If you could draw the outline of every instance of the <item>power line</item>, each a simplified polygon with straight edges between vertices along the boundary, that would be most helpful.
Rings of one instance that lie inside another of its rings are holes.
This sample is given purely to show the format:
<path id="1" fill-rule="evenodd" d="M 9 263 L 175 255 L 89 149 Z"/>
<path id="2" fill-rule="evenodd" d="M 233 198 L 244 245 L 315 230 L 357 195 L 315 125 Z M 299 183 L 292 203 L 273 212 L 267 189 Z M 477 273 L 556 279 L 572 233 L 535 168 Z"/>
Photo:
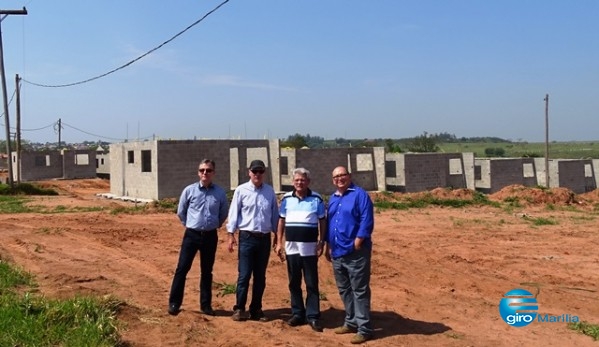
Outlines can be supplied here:
<path id="1" fill-rule="evenodd" d="M 13 93 L 8 103 L 8 106 L 10 106 L 16 93 L 16 88 L 13 92 Z M 2 114 L 0 114 L 0 118 L 1 117 L 5 115 L 5 112 L 2 112 Z"/>
<path id="2" fill-rule="evenodd" d="M 81 84 L 93 81 L 109 75 L 127 67 L 164 46 L 193 27 L 198 24 L 225 4 L 230 0 L 225 0 L 213 9 L 207 13 L 199 19 L 175 35 L 161 44 L 152 49 L 138 57 L 114 69 L 102 74 L 82 81 L 72 83 L 56 85 L 41 84 L 22 79 L 22 81 L 35 86 L 52 88 L 67 87 Z"/>
<path id="3" fill-rule="evenodd" d="M 115 138 L 94 134 L 86 131 L 73 126 L 68 124 L 63 121 L 62 120 L 61 124 L 78 131 L 86 134 L 89 135 L 93 136 L 110 140 L 119 141 L 125 141 L 128 139 L 119 138 Z M 150 135 L 139 139 L 140 140 L 145 140 L 154 137 L 154 135 Z"/>

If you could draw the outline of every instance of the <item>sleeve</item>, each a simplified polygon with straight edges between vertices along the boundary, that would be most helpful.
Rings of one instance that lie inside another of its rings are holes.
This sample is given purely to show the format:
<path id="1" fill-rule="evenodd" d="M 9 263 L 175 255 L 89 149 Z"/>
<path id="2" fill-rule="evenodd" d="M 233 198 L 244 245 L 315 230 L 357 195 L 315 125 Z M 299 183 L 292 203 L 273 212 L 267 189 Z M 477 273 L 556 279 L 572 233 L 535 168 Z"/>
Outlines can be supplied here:
<path id="1" fill-rule="evenodd" d="M 188 194 L 188 188 L 185 188 L 181 194 L 181 195 L 179 199 L 177 211 L 177 215 L 182 224 L 184 225 L 186 224 L 187 216 L 187 212 L 189 203 Z"/>
<path id="2" fill-rule="evenodd" d="M 374 224 L 374 214 L 373 205 L 372 201 L 369 196 L 365 191 L 360 191 L 360 194 L 357 200 L 358 204 L 359 212 L 359 225 L 358 232 L 356 237 L 365 238 L 370 238 L 373 230 Z"/>
<path id="3" fill-rule="evenodd" d="M 276 233 L 277 231 L 279 219 L 279 212 L 278 203 L 276 195 L 273 190 L 271 205 L 272 205 L 271 209 L 272 209 L 271 213 L 272 219 L 271 221 L 272 225 L 272 232 Z"/>
<path id="4" fill-rule="evenodd" d="M 219 211 L 219 228 L 224 223 L 227 218 L 228 210 L 228 202 L 226 194 L 223 189 L 221 196 L 220 206 Z"/>
<path id="5" fill-rule="evenodd" d="M 238 218 L 239 218 L 240 206 L 239 189 L 235 189 L 234 193 L 228 213 L 228 219 L 227 223 L 226 228 L 229 233 L 234 233 L 237 228 Z"/>
<path id="6" fill-rule="evenodd" d="M 279 217 L 281 218 L 285 218 L 286 216 L 286 199 L 284 196 L 279 207 Z"/>

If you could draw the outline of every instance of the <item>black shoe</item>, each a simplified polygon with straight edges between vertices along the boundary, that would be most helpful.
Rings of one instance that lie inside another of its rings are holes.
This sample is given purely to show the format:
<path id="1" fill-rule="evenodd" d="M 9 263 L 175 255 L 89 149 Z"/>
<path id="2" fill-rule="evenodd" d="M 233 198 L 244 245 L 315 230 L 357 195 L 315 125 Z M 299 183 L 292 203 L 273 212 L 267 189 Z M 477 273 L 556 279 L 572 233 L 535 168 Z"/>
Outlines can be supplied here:
<path id="1" fill-rule="evenodd" d="M 287 322 L 288 325 L 293 327 L 302 325 L 306 323 L 306 321 L 302 318 L 296 315 L 293 315 Z"/>
<path id="2" fill-rule="evenodd" d="M 180 312 L 180 310 L 179 305 L 175 304 L 169 304 L 168 313 L 171 315 L 175 316 L 179 314 Z"/>
<path id="3" fill-rule="evenodd" d="M 212 316 L 216 316 L 216 312 L 210 307 L 209 307 L 205 309 L 202 309 L 201 312 L 206 315 Z"/>
<path id="4" fill-rule="evenodd" d="M 249 319 L 255 321 L 265 322 L 269 321 L 268 317 L 266 317 L 262 310 L 258 310 L 260 311 L 250 312 L 250 316 Z"/>
<path id="5" fill-rule="evenodd" d="M 324 328 L 323 327 L 320 323 L 319 320 L 311 320 L 309 323 L 309 324 L 312 329 L 313 330 L 317 332 L 323 332 Z"/>

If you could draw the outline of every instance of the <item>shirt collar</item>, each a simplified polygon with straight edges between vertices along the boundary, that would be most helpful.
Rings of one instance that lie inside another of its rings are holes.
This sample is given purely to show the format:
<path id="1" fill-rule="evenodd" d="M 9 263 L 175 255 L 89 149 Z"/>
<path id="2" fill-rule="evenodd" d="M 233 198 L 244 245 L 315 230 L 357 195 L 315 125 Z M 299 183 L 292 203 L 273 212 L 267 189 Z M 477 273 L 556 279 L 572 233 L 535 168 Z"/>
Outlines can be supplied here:
<path id="1" fill-rule="evenodd" d="M 303 198 L 306 198 L 312 195 L 312 193 L 311 189 L 308 188 L 307 191 L 306 196 Z M 296 190 L 294 189 L 292 193 L 293 198 L 294 197 L 297 197 L 299 199 L 301 198 L 296 194 Z"/>
<path id="2" fill-rule="evenodd" d="M 343 195 L 349 191 L 353 191 L 355 190 L 355 186 L 353 182 L 351 183 L 350 184 L 346 190 L 344 194 L 342 194 L 338 191 L 339 190 L 335 191 L 334 195 L 338 196 L 342 196 Z"/>

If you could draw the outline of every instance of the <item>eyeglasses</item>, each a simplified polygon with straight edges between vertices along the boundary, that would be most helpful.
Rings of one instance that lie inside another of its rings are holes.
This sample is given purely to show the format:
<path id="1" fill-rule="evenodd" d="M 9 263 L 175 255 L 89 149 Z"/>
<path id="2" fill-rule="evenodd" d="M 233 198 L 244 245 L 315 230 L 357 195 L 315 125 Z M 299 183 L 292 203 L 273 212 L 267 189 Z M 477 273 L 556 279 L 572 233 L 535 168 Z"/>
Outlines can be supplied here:
<path id="1" fill-rule="evenodd" d="M 340 174 L 333 176 L 333 179 L 337 179 L 348 176 L 350 174 L 346 173 L 342 173 L 344 174 Z"/>
<path id="2" fill-rule="evenodd" d="M 265 170 L 259 169 L 253 169 L 255 170 L 250 170 L 252 173 L 257 175 L 258 174 L 264 174 Z"/>
<path id="3" fill-rule="evenodd" d="M 203 173 L 211 173 L 215 170 L 211 169 L 199 169 L 198 172 Z"/>

